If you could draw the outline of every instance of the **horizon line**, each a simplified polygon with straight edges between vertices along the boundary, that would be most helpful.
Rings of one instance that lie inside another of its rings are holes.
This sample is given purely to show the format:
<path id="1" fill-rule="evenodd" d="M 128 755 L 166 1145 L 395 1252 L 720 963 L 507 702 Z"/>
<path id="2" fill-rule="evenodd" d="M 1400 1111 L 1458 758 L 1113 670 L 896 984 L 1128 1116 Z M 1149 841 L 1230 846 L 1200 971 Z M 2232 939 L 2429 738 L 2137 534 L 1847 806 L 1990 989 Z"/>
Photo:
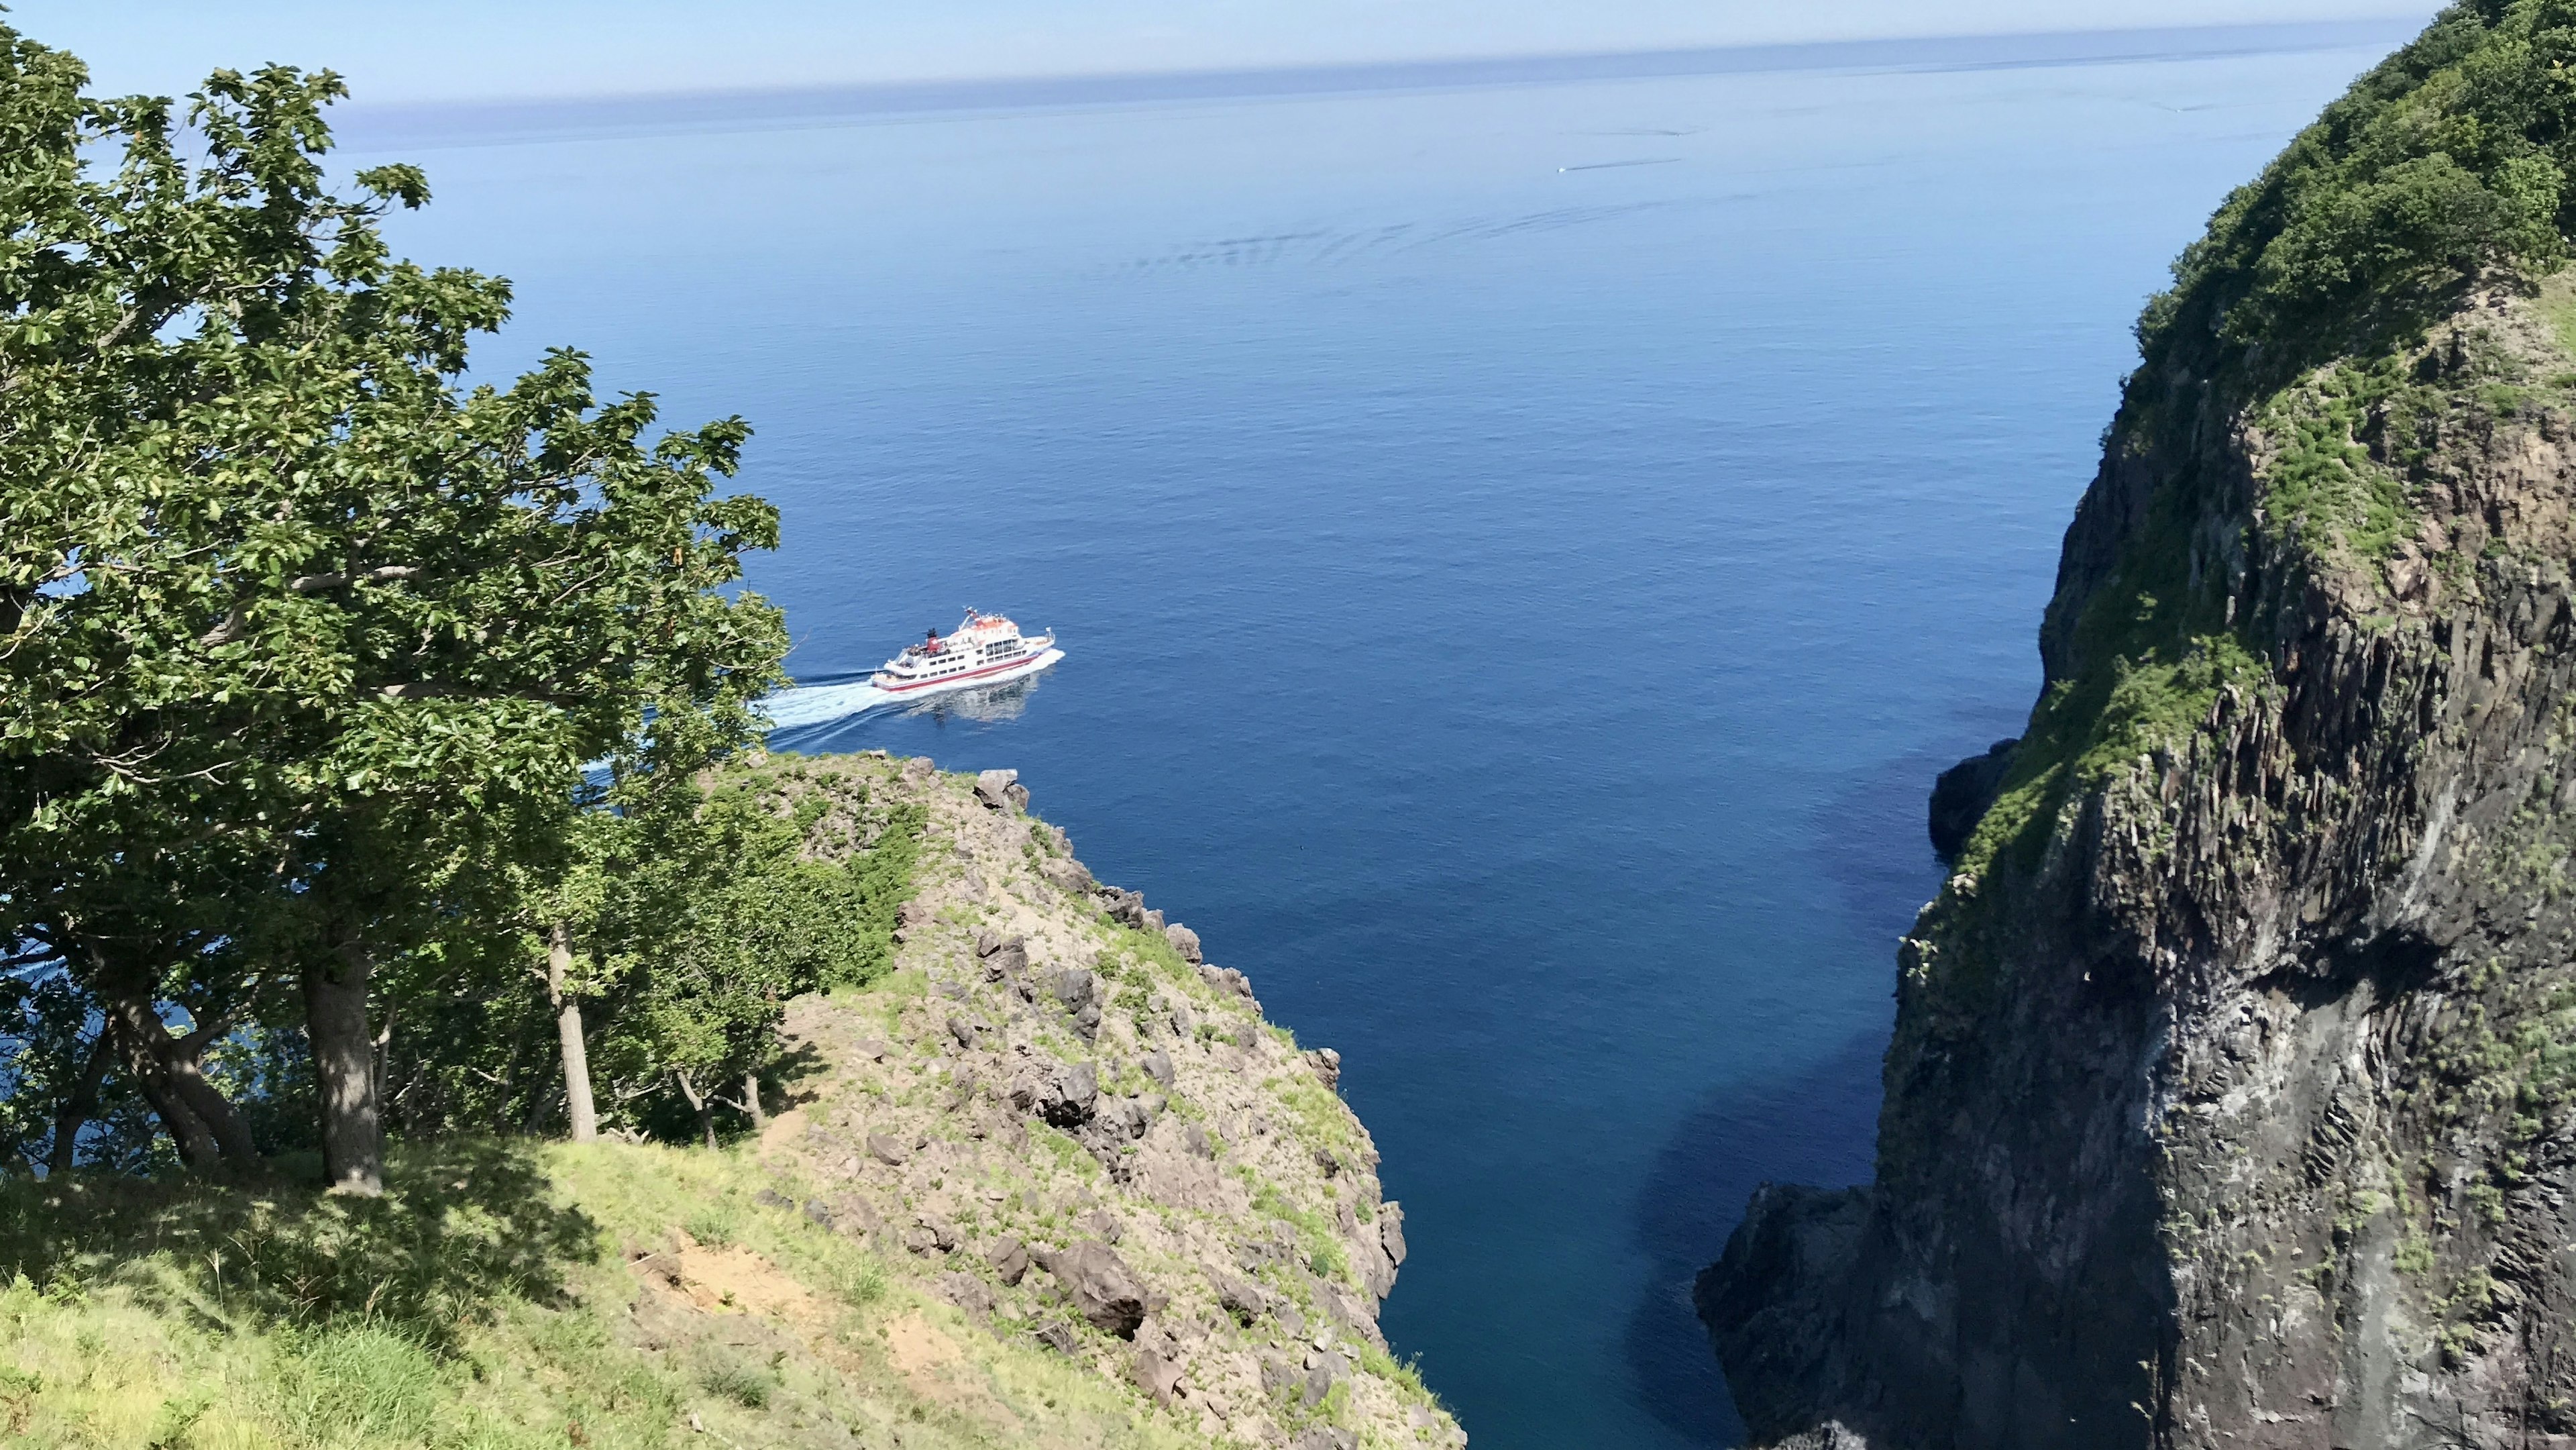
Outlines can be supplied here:
<path id="1" fill-rule="evenodd" d="M 666 132 L 818 126 L 961 115 L 1085 110 L 1126 105 L 1276 101 L 1351 95 L 1823 70 L 1913 73 L 2133 63 L 2295 52 L 2398 41 L 2422 28 L 2412 16 L 2388 15 L 2337 20 L 1955 34 L 1255 67 L 921 79 L 535 97 L 344 103 L 335 128 L 348 144 L 454 147 Z"/>

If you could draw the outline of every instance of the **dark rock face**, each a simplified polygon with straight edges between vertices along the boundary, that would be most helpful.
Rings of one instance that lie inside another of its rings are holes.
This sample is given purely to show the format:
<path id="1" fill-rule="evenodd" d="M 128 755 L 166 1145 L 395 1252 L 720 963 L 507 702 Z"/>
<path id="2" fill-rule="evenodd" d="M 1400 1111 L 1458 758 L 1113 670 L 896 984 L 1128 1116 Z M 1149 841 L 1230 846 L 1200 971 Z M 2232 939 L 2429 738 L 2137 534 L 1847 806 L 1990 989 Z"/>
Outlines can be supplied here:
<path id="1" fill-rule="evenodd" d="M 973 789 L 976 799 L 990 810 L 1011 811 L 1024 804 L 1027 797 L 1023 790 L 1015 800 L 1011 793 L 1016 787 L 1018 773 L 1014 770 L 987 770 L 980 773 Z"/>
<path id="2" fill-rule="evenodd" d="M 1115 887 L 1102 887 L 1101 892 L 1106 912 L 1114 921 L 1141 930 L 1148 928 L 1149 916 L 1142 894 Z"/>
<path id="3" fill-rule="evenodd" d="M 1269 1308 L 1269 1296 L 1256 1282 L 1218 1271 L 1211 1273 L 1220 1306 L 1241 1325 L 1250 1326 Z"/>
<path id="4" fill-rule="evenodd" d="M 1134 1363 L 1134 1378 L 1139 1388 L 1158 1405 L 1168 1408 L 1176 1404 L 1184 1366 L 1152 1347 L 1139 1347 Z"/>
<path id="5" fill-rule="evenodd" d="M 1317 1048 L 1304 1053 L 1305 1059 L 1325 1087 L 1337 1090 L 1341 1069 L 1341 1057 L 1337 1050 L 1329 1048 Z"/>
<path id="6" fill-rule="evenodd" d="M 1060 1128 L 1072 1128 L 1089 1121 L 1093 1116 L 1098 1096 L 1096 1071 L 1092 1064 L 1085 1062 L 1063 1066 L 1049 1080 L 1036 1105 L 1036 1111 L 1049 1123 Z"/>
<path id="7" fill-rule="evenodd" d="M 1025 1275 L 1030 1265 L 1030 1255 L 1022 1241 L 1014 1235 L 1004 1235 L 987 1250 L 986 1259 L 1005 1286 L 1016 1286 Z"/>
<path id="8" fill-rule="evenodd" d="M 2351 467 L 2408 468 L 2406 534 L 2384 556 L 2357 552 L 2327 528 L 2287 529 L 2265 489 L 2283 441 L 2180 371 L 2138 385 L 2068 537 L 2042 640 L 2050 686 L 2020 751 L 2057 739 L 2063 789 L 2018 803 L 1983 859 L 1965 860 L 1904 942 L 1874 1185 L 1843 1193 L 1766 1186 L 1696 1295 L 1756 1443 L 1982 1450 L 2148 1446 L 2339 1450 L 2576 1445 L 2576 946 L 2576 529 L 2576 446 L 2551 415 L 2483 413 L 2466 385 L 2434 389 L 2410 438 L 2437 442 L 2426 462 L 2371 443 Z M 2459 355 L 2534 369 L 2569 365 L 2516 292 L 2496 290 L 2437 327 L 2410 376 L 2439 378 Z M 2154 658 L 2171 662 L 2153 730 L 2110 706 Z M 2199 644 L 2137 629 L 2179 592 Z"/>
<path id="9" fill-rule="evenodd" d="M 1074 1311 L 1097 1328 L 1123 1338 L 1133 1338 L 1153 1306 L 1147 1290 L 1123 1260 L 1108 1245 L 1094 1241 L 1082 1241 L 1044 1256 L 1041 1264 L 1054 1276 Z"/>
<path id="10" fill-rule="evenodd" d="M 2008 739 L 1996 742 L 1986 753 L 1962 761 L 1939 774 L 1929 801 L 1929 836 L 1936 852 L 1945 863 L 1955 861 L 1971 833 L 1993 803 L 2002 784 L 2018 739 Z"/>

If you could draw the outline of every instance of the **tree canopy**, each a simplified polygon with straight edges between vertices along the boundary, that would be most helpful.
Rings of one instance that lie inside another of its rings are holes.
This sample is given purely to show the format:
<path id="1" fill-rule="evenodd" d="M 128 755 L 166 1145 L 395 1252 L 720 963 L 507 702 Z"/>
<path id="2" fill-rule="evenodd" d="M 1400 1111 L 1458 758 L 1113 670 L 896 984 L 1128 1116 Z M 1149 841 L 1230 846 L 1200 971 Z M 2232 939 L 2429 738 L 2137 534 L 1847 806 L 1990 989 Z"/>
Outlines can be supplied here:
<path id="1" fill-rule="evenodd" d="M 378 1183 L 390 991 L 422 1004 L 532 997 L 574 1014 L 582 989 L 699 1004 L 634 1018 L 749 1023 L 721 1044 L 658 1045 L 639 1058 L 695 1092 L 685 1071 L 756 1073 L 775 1014 L 699 1010 L 708 1001 L 764 1000 L 831 975 L 842 946 L 804 939 L 715 950 L 706 919 L 786 921 L 750 893 L 828 889 L 700 780 L 757 741 L 756 700 L 783 679 L 781 615 L 739 584 L 743 554 L 777 544 L 775 509 L 725 488 L 751 430 L 737 417 L 660 435 L 651 394 L 598 398 L 585 356 L 562 348 L 507 385 L 467 384 L 468 343 L 505 323 L 512 294 L 504 279 L 395 259 L 378 223 L 429 198 L 422 172 L 399 164 L 332 176 L 325 111 L 345 90 L 330 71 L 217 72 L 189 100 L 87 97 L 81 63 L 0 25 L 0 943 L 8 943 L 6 1128 L 63 1169 L 119 1091 L 141 1099 L 188 1165 L 253 1167 L 265 1150 L 239 1096 L 310 1099 L 330 1180 L 363 1193 Z M 661 927 L 699 921 L 701 946 L 551 984 L 534 959 L 601 961 L 640 950 L 609 904 L 659 871 Z M 651 854 L 681 847 L 729 854 L 746 872 L 681 879 Z"/>
<path id="2" fill-rule="evenodd" d="M 2235 367 L 2270 380 L 2378 335 L 2415 328 L 2455 302 L 2459 289 L 2492 268 L 2544 273 L 2565 260 L 2576 204 L 2576 4 L 2568 0 L 2466 0 L 2443 11 L 2422 34 L 2361 77 L 2253 180 L 2229 195 L 2206 232 L 2174 262 L 2174 286 L 2149 304 L 2138 325 L 2145 361 Z"/>

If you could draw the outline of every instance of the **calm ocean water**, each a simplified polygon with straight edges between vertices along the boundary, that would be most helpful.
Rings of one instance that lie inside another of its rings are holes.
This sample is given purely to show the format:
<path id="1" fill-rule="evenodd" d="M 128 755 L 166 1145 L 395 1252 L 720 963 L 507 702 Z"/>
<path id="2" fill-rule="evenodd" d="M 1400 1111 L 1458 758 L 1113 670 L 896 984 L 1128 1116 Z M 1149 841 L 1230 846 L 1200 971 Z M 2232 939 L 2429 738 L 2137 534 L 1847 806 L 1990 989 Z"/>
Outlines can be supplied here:
<path id="1" fill-rule="evenodd" d="M 2061 532 L 2132 354 L 2126 324 L 2203 218 L 2401 28 L 1882 50 L 1837 67 L 1369 91 L 731 121 L 630 107 L 590 134 L 409 119 L 361 142 L 427 162 L 439 202 L 396 232 L 412 255 L 511 275 L 522 305 L 490 368 L 564 341 L 592 350 L 608 387 L 657 389 L 677 422 L 740 411 L 758 427 L 744 483 L 785 506 L 788 543 L 753 578 L 790 611 L 801 678 L 847 679 L 969 603 L 1059 630 L 1070 658 L 1017 699 L 792 731 L 791 747 L 925 752 L 950 768 L 1015 767 L 1094 869 L 1194 926 L 1307 1044 L 1338 1046 L 1413 1245 L 1385 1327 L 1488 1450 L 1728 1444 L 1734 1420 L 1685 1296 L 1758 1180 L 1866 1177 L 1897 934 L 1938 884 L 1921 810 L 1934 771 L 2016 728 L 2037 683 L 2032 640 Z"/>

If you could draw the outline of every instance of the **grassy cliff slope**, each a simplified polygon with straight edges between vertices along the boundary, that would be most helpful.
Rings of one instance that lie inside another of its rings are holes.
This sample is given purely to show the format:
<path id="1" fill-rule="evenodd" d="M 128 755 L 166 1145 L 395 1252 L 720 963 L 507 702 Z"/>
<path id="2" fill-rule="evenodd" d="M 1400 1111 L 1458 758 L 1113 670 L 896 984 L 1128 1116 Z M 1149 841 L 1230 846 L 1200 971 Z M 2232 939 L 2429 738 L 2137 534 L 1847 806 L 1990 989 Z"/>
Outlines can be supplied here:
<path id="1" fill-rule="evenodd" d="M 776 758 L 761 769 L 785 810 L 803 793 L 896 798 L 917 806 L 928 827 L 891 972 L 866 986 L 791 1004 L 796 1101 L 720 1152 L 638 1143 L 447 1142 L 401 1151 L 384 1201 L 331 1198 L 286 1181 L 246 1189 L 90 1174 L 0 1186 L 0 1444 L 139 1447 L 508 1446 L 1451 1446 L 1464 1436 L 1378 1335 L 1374 1315 L 1403 1252 L 1400 1210 L 1379 1200 L 1368 1136 L 1332 1090 L 1337 1058 L 1302 1052 L 1261 1014 L 1242 978 L 1196 962 L 1196 937 L 1089 879 L 1058 832 L 1024 815 L 1025 791 L 880 757 Z"/>

